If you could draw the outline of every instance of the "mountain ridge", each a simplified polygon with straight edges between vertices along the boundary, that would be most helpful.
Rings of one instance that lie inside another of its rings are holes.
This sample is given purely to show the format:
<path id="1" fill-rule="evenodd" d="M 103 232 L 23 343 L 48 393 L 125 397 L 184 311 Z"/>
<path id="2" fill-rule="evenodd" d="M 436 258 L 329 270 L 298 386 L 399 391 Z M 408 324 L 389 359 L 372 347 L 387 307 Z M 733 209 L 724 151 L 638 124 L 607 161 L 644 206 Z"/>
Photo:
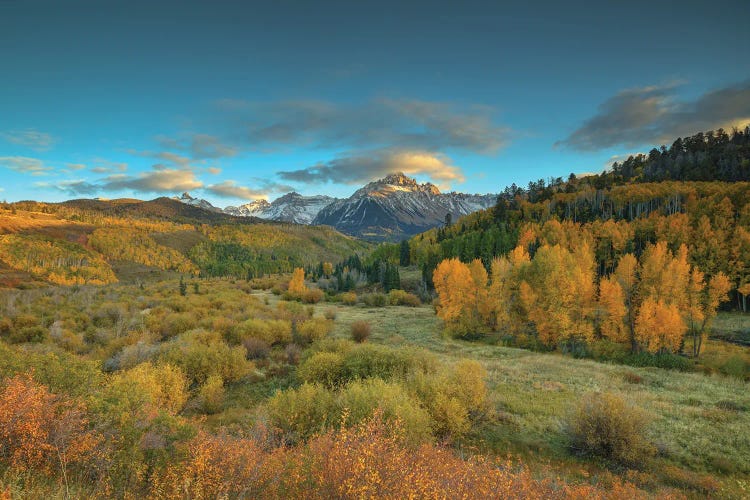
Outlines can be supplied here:
<path id="1" fill-rule="evenodd" d="M 396 172 L 368 183 L 355 191 L 350 197 L 339 199 L 324 195 L 304 196 L 295 192 L 287 193 L 271 202 L 262 199 L 238 206 L 228 206 L 222 210 L 214 206 L 208 201 L 196 198 L 187 193 L 172 199 L 197 207 L 238 217 L 255 217 L 267 220 L 312 225 L 329 225 L 349 235 L 371 240 L 391 241 L 410 236 L 443 224 L 448 213 L 454 219 L 495 205 L 497 194 L 471 194 L 456 192 L 443 193 L 432 182 L 420 183 L 401 172 Z"/>

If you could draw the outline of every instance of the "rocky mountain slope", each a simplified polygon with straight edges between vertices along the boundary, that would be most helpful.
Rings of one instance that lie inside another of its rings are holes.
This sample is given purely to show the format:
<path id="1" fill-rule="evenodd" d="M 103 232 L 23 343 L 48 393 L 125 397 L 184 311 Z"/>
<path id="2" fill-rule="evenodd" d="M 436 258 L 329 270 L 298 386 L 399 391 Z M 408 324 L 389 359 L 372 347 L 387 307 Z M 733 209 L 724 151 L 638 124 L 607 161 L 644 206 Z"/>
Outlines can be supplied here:
<path id="1" fill-rule="evenodd" d="M 381 241 L 387 240 L 394 241 L 413 235 L 443 224 L 448 213 L 455 220 L 464 215 L 493 206 L 498 198 L 495 194 L 469 194 L 453 192 L 443 193 L 432 183 L 417 184 L 416 180 L 398 172 L 368 184 L 346 199 L 338 199 L 323 195 L 303 196 L 295 192 L 284 195 L 270 203 L 265 200 L 259 200 L 239 206 L 228 206 L 223 211 L 205 200 L 194 198 L 187 193 L 174 199 L 190 205 L 235 216 L 260 218 L 275 221 L 331 226 L 345 233 L 366 239 Z"/>
<path id="2" fill-rule="evenodd" d="M 265 219 L 303 224 L 311 224 L 313 220 L 321 210 L 337 200 L 331 197 L 323 195 L 309 196 L 303 196 L 295 192 L 290 192 L 270 203 L 265 200 L 259 200 L 237 207 L 229 206 L 224 209 L 225 213 L 238 216 L 253 216 Z"/>
<path id="3" fill-rule="evenodd" d="M 454 220 L 461 216 L 493 206 L 496 202 L 497 195 L 491 194 L 478 195 L 452 192 L 442 194 L 435 185 L 429 183 L 419 184 L 413 179 L 399 173 L 371 183 L 358 190 L 348 199 L 336 201 L 320 211 L 312 223 L 330 225 L 345 233 L 372 240 L 396 240 L 419 233 L 444 223 L 447 214 L 451 214 Z"/>

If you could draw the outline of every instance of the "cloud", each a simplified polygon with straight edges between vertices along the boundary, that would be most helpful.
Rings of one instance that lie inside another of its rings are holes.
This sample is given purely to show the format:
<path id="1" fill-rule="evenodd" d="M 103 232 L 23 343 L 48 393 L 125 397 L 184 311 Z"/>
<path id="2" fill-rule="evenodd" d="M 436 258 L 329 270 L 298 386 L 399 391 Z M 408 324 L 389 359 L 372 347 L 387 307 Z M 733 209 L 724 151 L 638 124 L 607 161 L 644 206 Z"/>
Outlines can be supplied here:
<path id="1" fill-rule="evenodd" d="M 220 197 L 229 198 L 237 198 L 245 200 L 268 199 L 271 192 L 285 192 L 294 191 L 293 187 L 287 185 L 256 179 L 259 184 L 258 188 L 251 188 L 239 185 L 236 181 L 230 180 L 207 186 L 205 190 Z"/>
<path id="2" fill-rule="evenodd" d="M 281 147 L 307 147 L 329 149 L 393 148 L 434 151 L 449 149 L 457 149 L 484 154 L 493 154 L 508 143 L 511 132 L 507 127 L 498 125 L 493 121 L 494 110 L 485 106 L 460 106 L 452 103 L 401 99 L 376 99 L 363 104 L 341 104 L 324 101 L 308 100 L 261 103 L 232 100 L 220 101 L 218 107 L 232 140 L 252 150 L 271 150 Z"/>
<path id="3" fill-rule="evenodd" d="M 57 142 L 56 138 L 49 134 L 32 129 L 25 130 L 9 131 L 0 134 L 0 136 L 7 142 L 18 145 L 25 146 L 37 151 L 44 151 L 48 150 Z"/>
<path id="4" fill-rule="evenodd" d="M 85 164 L 72 163 L 68 163 L 67 162 L 66 167 L 71 170 L 82 170 L 86 168 Z"/>
<path id="5" fill-rule="evenodd" d="M 162 161 L 169 165 L 186 168 L 192 163 L 192 159 L 188 157 L 167 151 L 140 151 L 130 149 L 128 153 L 138 156 L 149 158 L 157 159 Z"/>
<path id="6" fill-rule="evenodd" d="M 36 176 L 46 175 L 54 168 L 47 165 L 42 160 L 34 158 L 18 156 L 11 156 L 9 157 L 0 157 L 0 166 L 13 170 L 20 173 Z"/>
<path id="7" fill-rule="evenodd" d="M 203 183 L 195 177 L 195 173 L 189 169 L 180 169 L 160 168 L 147 172 L 143 172 L 133 176 L 122 174 L 116 174 L 106 177 L 100 185 L 101 189 L 107 191 L 133 190 L 133 191 L 149 193 L 172 193 L 176 191 L 187 191 L 203 187 Z"/>
<path id="8" fill-rule="evenodd" d="M 349 155 L 341 156 L 330 161 L 299 170 L 278 172 L 279 177 L 287 181 L 310 183 L 323 183 L 328 182 L 350 184 L 361 184 L 392 173 L 401 172 L 410 175 L 420 175 L 428 177 L 434 181 L 442 188 L 449 188 L 452 182 L 465 182 L 465 176 L 460 168 L 451 164 L 450 158 L 443 154 L 424 151 L 379 150 L 372 152 L 359 152 Z"/>
<path id="9" fill-rule="evenodd" d="M 72 196 L 89 196 L 94 195 L 101 190 L 101 186 L 89 182 L 84 180 L 69 180 L 56 183 L 41 182 L 35 183 L 35 186 L 41 188 L 54 189 L 63 192 Z"/>
<path id="10" fill-rule="evenodd" d="M 121 162 L 114 162 L 101 158 L 96 158 L 90 162 L 95 165 L 89 170 L 92 172 L 101 174 L 106 173 L 125 172 L 128 168 L 128 164 Z"/>
<path id="11" fill-rule="evenodd" d="M 179 139 L 159 135 L 156 139 L 163 148 L 175 150 L 190 154 L 191 158 L 196 159 L 215 159 L 235 156 L 238 152 L 236 147 L 223 143 L 221 139 L 215 136 L 207 134 L 193 134 Z"/>
<path id="12" fill-rule="evenodd" d="M 645 144 L 659 144 L 670 143 L 678 137 L 688 136 L 701 131 L 743 125 L 750 122 L 750 81 L 708 92 L 692 100 L 677 100 L 677 85 L 657 86 L 623 90 L 600 105 L 598 113 L 587 120 L 569 136 L 556 144 L 584 151 L 594 151 L 618 145 L 630 147 Z"/>

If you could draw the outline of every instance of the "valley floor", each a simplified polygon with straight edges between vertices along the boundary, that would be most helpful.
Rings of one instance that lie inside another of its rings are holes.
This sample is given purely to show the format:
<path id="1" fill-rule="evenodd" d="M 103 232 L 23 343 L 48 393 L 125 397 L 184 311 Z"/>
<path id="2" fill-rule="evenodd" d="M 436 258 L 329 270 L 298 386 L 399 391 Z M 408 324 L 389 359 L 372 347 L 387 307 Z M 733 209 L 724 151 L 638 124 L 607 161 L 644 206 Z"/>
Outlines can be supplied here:
<path id="1" fill-rule="evenodd" d="M 499 454 L 511 453 L 529 464 L 547 465 L 551 463 L 568 479 L 575 481 L 592 480 L 592 475 L 607 474 L 601 463 L 571 458 L 563 431 L 563 420 L 584 394 L 591 392 L 615 392 L 636 407 L 644 409 L 652 418 L 651 436 L 658 449 L 658 457 L 645 471 L 625 471 L 626 477 L 645 489 L 658 485 L 701 491 L 703 482 L 717 481 L 719 497 L 742 498 L 750 495 L 750 384 L 734 377 L 651 368 L 632 367 L 574 358 L 554 353 L 540 353 L 497 345 L 448 339 L 440 335 L 441 326 L 431 306 L 412 307 L 394 306 L 376 308 L 319 303 L 316 307 L 318 315 L 333 307 L 337 311 L 333 336 L 349 339 L 350 324 L 363 319 L 372 325 L 371 342 L 393 345 L 413 345 L 425 348 L 450 361 L 466 358 L 477 359 L 487 368 L 491 402 L 499 417 L 484 424 L 461 446 L 484 453 Z M 721 342 L 710 342 L 705 355 L 710 356 L 713 349 L 721 349 Z M 278 297 L 262 292 L 272 302 Z"/>

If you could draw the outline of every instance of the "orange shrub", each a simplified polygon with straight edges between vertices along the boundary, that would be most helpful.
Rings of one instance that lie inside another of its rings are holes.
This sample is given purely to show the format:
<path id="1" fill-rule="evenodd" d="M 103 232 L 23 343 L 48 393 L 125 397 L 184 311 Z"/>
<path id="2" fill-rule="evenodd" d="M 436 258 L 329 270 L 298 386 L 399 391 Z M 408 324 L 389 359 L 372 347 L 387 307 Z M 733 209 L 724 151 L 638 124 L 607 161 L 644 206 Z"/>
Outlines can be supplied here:
<path id="1" fill-rule="evenodd" d="M 342 302 L 343 303 L 347 305 L 356 305 L 357 301 L 357 294 L 354 292 L 346 292 L 341 294 L 341 298 Z"/>
<path id="2" fill-rule="evenodd" d="M 369 337 L 371 333 L 371 327 L 369 323 L 363 320 L 355 321 L 351 326 L 351 331 L 352 339 L 356 342 L 361 343 L 366 341 Z"/>
<path id="3" fill-rule="evenodd" d="M 56 473 L 67 474 L 74 468 L 90 468 L 98 456 L 98 448 L 102 440 L 99 434 L 88 429 L 89 425 L 85 407 L 79 402 L 53 394 L 44 386 L 37 383 L 28 375 L 18 375 L 4 381 L 0 394 L 0 461 L 16 471 L 33 471 L 52 475 Z"/>

